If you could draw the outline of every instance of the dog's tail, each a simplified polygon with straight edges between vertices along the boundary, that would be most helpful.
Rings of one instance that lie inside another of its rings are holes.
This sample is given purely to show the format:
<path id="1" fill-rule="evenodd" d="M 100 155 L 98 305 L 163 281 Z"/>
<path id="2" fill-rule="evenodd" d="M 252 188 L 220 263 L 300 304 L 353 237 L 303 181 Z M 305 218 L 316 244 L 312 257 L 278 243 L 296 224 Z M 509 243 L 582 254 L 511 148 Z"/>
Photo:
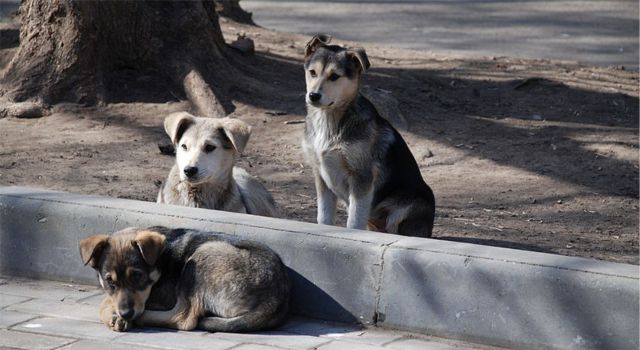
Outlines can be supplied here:
<path id="1" fill-rule="evenodd" d="M 245 332 L 256 331 L 280 326 L 284 321 L 288 312 L 288 303 L 284 301 L 278 308 L 274 314 L 255 311 L 251 312 L 235 317 L 230 318 L 214 317 L 202 317 L 198 322 L 198 329 L 204 330 L 210 332 Z"/>

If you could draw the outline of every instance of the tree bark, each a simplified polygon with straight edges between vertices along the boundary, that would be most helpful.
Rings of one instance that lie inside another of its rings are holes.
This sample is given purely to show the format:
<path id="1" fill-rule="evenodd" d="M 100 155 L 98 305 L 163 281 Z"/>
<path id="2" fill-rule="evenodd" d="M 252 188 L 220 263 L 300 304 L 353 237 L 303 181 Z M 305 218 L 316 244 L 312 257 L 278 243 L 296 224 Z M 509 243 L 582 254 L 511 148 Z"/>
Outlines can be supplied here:
<path id="1" fill-rule="evenodd" d="M 225 97 L 223 87 L 233 73 L 226 57 L 226 45 L 220 29 L 214 0 L 178 1 L 23 0 L 20 10 L 22 24 L 20 34 L 20 47 L 0 81 L 0 99 L 10 103 L 30 102 L 45 106 L 62 101 L 91 104 L 122 99 L 124 86 L 133 85 L 135 90 L 126 92 L 139 95 L 140 99 L 151 98 L 145 95 L 149 90 L 157 94 L 159 87 L 180 98 L 188 98 L 192 103 L 195 113 L 205 116 L 224 116 L 234 108 Z"/>

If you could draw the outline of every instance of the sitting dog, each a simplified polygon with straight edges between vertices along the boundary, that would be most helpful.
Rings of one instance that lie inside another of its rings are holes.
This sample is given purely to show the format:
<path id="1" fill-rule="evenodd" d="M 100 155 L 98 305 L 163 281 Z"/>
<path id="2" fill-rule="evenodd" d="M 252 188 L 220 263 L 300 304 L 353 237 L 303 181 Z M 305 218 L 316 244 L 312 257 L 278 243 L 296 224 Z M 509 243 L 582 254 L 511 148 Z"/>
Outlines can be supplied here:
<path id="1" fill-rule="evenodd" d="M 99 282 L 107 295 L 100 308 L 100 319 L 113 331 L 126 331 L 134 325 L 170 328 L 182 330 L 200 329 L 212 332 L 243 332 L 278 327 L 286 318 L 290 293 L 290 285 L 286 269 L 276 253 L 262 245 L 245 241 L 232 241 L 212 233 L 183 229 L 170 229 L 162 227 L 152 227 L 147 229 L 129 228 L 110 235 L 94 235 L 80 241 L 80 250 L 82 261 L 97 270 Z"/>
<path id="2" fill-rule="evenodd" d="M 164 128 L 176 148 L 176 162 L 159 191 L 157 202 L 171 204 L 275 217 L 277 212 L 273 198 L 260 181 L 241 168 L 234 166 L 236 156 L 243 151 L 249 138 L 251 130 L 250 126 L 238 119 L 226 118 L 199 118 L 184 112 L 170 114 L 164 121 Z"/>
<path id="3" fill-rule="evenodd" d="M 333 224 L 338 199 L 348 205 L 347 228 L 374 230 L 404 235 L 430 237 L 432 232 L 435 210 L 435 199 L 432 191 L 422 178 L 418 165 L 402 137 L 386 119 L 382 118 L 372 103 L 359 93 L 361 75 L 371 66 L 364 49 L 347 49 L 334 45 L 328 45 L 329 37 L 321 35 L 315 37 L 306 45 L 305 52 L 306 103 L 307 107 L 303 145 L 305 157 L 312 167 L 314 172 L 318 207 L 317 221 L 321 224 Z"/>

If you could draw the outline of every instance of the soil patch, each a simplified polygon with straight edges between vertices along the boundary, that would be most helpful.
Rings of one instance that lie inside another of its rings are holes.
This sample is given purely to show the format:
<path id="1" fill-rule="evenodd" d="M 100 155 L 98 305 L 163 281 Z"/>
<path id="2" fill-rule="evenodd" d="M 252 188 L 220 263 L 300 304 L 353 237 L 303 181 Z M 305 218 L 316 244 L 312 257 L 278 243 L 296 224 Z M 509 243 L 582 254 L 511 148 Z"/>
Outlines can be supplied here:
<path id="1" fill-rule="evenodd" d="M 365 46 L 373 67 L 365 76 L 364 88 L 391 114 L 421 167 L 422 174 L 436 194 L 437 210 L 434 238 L 585 257 L 638 264 L 638 73 L 614 67 L 598 68 L 567 62 L 492 57 L 475 59 L 444 57 L 425 52 Z M 168 113 L 189 108 L 177 98 L 151 98 L 143 82 L 130 85 L 122 84 L 122 99 L 97 107 L 59 104 L 46 117 L 35 119 L 0 118 L 0 185 L 19 185 L 153 201 L 174 160 L 160 151 L 157 145 L 168 141 L 161 124 Z M 243 33 L 255 41 L 256 55 L 233 53 L 236 62 L 244 66 L 255 83 L 230 89 L 236 108 L 232 115 L 251 124 L 254 130 L 240 165 L 261 178 L 272 192 L 284 218 L 315 222 L 315 192 L 311 171 L 303 158 L 300 144 L 304 125 L 297 121 L 304 119 L 304 81 L 301 63 L 302 49 L 309 38 L 221 20 L 227 43 Z M 9 37 L 0 44 L 0 61 L 4 66 L 15 52 L 15 37 Z M 344 224 L 344 211 L 340 211 L 340 224 Z M 353 47 L 358 43 L 336 41 Z"/>

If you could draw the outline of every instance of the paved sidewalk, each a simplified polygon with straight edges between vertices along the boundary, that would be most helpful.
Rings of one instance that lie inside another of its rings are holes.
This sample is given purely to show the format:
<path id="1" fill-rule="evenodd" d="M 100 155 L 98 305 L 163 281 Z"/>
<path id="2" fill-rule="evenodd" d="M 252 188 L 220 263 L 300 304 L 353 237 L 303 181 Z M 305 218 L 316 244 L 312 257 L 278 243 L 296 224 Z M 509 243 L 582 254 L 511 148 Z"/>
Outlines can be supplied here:
<path id="1" fill-rule="evenodd" d="M 437 349 L 495 349 L 490 347 L 401 332 L 378 329 L 368 329 L 301 318 L 293 318 L 278 330 L 246 334 L 191 332 L 183 332 L 155 329 L 134 330 L 126 333 L 119 333 L 108 330 L 98 319 L 98 308 L 103 294 L 97 287 L 56 282 L 5 277 L 0 277 L 0 349 L 88 349 L 92 350 L 111 349 L 202 349 L 215 350 L 232 349 L 236 350 L 303 349 L 333 350 L 346 349 L 350 350 Z"/>

